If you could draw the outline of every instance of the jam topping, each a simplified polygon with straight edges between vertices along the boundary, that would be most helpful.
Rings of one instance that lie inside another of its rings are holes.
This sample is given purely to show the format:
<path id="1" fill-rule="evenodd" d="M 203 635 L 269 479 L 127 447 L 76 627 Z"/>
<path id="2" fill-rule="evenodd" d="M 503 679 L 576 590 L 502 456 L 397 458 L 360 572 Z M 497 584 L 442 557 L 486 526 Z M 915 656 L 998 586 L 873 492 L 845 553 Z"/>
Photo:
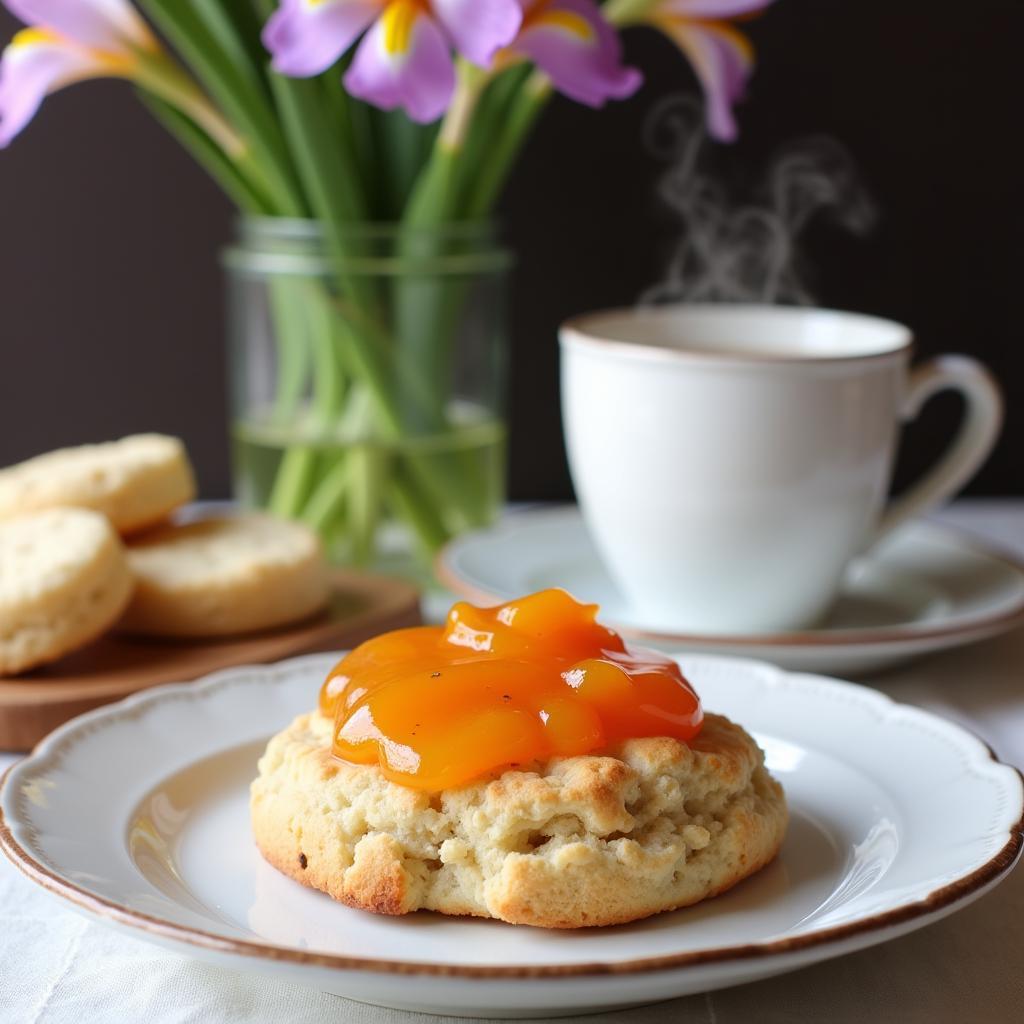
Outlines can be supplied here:
<path id="1" fill-rule="evenodd" d="M 499 607 L 479 608 L 461 601 L 452 607 L 445 626 L 403 629 L 369 640 L 339 661 L 320 691 L 320 711 L 334 720 L 333 755 L 351 763 L 378 764 L 387 779 L 429 792 L 459 786 L 491 772 L 544 760 L 553 756 L 591 753 L 628 738 L 666 735 L 686 742 L 698 733 L 703 717 L 700 701 L 674 661 L 650 651 L 627 648 L 618 633 L 595 622 L 598 606 L 580 604 L 562 590 L 545 590 Z"/>

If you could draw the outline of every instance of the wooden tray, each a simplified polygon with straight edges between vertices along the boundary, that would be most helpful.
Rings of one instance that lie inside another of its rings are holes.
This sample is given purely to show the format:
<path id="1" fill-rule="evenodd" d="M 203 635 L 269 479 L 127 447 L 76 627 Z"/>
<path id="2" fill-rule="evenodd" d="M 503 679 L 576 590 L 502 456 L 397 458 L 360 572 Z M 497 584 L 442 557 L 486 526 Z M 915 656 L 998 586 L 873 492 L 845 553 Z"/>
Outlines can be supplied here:
<path id="1" fill-rule="evenodd" d="M 61 660 L 18 677 L 0 678 L 0 750 L 27 750 L 58 725 L 83 712 L 159 684 L 193 680 L 217 670 L 237 665 L 274 661 L 299 654 L 350 648 L 381 632 L 421 623 L 419 595 L 411 583 L 340 569 L 334 573 L 334 592 L 328 610 L 314 619 L 280 630 L 216 641 L 164 641 L 109 634 L 92 645 Z"/>

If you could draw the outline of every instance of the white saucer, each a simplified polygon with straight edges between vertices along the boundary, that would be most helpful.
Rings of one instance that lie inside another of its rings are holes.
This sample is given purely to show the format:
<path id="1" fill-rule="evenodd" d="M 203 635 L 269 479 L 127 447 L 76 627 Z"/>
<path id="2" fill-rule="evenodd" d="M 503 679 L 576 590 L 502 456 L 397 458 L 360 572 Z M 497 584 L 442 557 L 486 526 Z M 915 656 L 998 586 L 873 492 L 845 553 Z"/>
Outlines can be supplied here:
<path id="1" fill-rule="evenodd" d="M 601 604 L 602 620 L 631 638 L 667 650 L 750 656 L 770 661 L 784 668 L 844 674 L 863 674 L 887 668 L 919 656 L 978 641 L 1024 623 L 1024 567 L 947 528 L 923 521 L 908 524 L 883 547 L 864 558 L 850 575 L 829 618 L 821 627 L 794 633 L 763 635 L 700 635 L 653 630 L 633 614 L 604 569 L 575 506 L 519 512 L 491 528 L 464 535 L 449 544 L 438 557 L 436 569 L 442 583 L 457 594 L 478 602 L 495 603 L 548 587 L 562 586 L 579 599 Z"/>
<path id="2" fill-rule="evenodd" d="M 708 708 L 732 716 L 754 734 L 787 794 L 791 824 L 777 861 L 726 894 L 694 907 L 623 926 L 562 932 L 426 913 L 389 918 L 353 910 L 292 881 L 263 862 L 251 840 L 247 790 L 267 738 L 315 703 L 320 683 L 337 656 L 316 655 L 274 665 L 231 669 L 197 683 L 159 687 L 78 718 L 47 737 L 28 758 L 10 768 L 0 794 L 0 847 L 31 880 L 81 911 L 142 939 L 237 970 L 275 976 L 366 1002 L 439 1014 L 518 1017 L 579 1013 L 664 999 L 764 978 L 894 938 L 961 908 L 1005 878 L 1021 851 L 1021 777 L 962 728 L 859 686 L 740 660 L 689 656 L 680 661 Z M 957 970 L 956 962 L 933 965 L 937 972 Z"/>

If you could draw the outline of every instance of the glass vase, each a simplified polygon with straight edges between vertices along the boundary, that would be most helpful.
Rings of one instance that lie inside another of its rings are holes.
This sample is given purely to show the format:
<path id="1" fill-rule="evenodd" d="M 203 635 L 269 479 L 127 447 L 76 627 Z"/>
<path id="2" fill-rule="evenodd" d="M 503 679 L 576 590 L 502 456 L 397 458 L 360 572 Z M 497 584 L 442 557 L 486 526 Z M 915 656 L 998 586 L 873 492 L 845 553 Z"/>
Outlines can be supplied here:
<path id="1" fill-rule="evenodd" d="M 240 223 L 237 243 L 224 254 L 228 274 L 233 454 L 236 497 L 245 505 L 306 522 L 320 533 L 332 560 L 405 572 L 425 565 L 449 537 L 493 521 L 504 500 L 506 431 L 502 406 L 507 349 L 505 303 L 510 254 L 497 243 L 490 224 L 459 224 L 427 229 L 371 224 L 329 229 L 314 221 L 247 219 Z"/>

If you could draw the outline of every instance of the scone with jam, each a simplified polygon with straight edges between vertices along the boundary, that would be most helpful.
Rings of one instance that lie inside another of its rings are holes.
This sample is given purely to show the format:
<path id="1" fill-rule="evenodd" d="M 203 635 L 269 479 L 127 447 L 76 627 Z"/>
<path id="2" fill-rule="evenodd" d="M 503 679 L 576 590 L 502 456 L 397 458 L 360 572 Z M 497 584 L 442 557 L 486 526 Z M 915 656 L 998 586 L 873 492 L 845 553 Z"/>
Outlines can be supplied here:
<path id="1" fill-rule="evenodd" d="M 401 630 L 367 642 L 340 661 L 322 687 L 318 710 L 301 716 L 270 741 L 252 788 L 251 809 L 255 839 L 264 857 L 282 872 L 351 906 L 392 916 L 423 909 L 545 927 L 571 928 L 622 923 L 692 904 L 724 891 L 774 859 L 788 821 L 784 795 L 765 769 L 762 753 L 746 731 L 722 716 L 703 713 L 699 699 L 675 662 L 651 652 L 627 648 L 617 633 L 595 622 L 596 607 L 579 604 L 562 591 L 545 591 L 497 608 L 452 607 L 446 626 Z"/>

